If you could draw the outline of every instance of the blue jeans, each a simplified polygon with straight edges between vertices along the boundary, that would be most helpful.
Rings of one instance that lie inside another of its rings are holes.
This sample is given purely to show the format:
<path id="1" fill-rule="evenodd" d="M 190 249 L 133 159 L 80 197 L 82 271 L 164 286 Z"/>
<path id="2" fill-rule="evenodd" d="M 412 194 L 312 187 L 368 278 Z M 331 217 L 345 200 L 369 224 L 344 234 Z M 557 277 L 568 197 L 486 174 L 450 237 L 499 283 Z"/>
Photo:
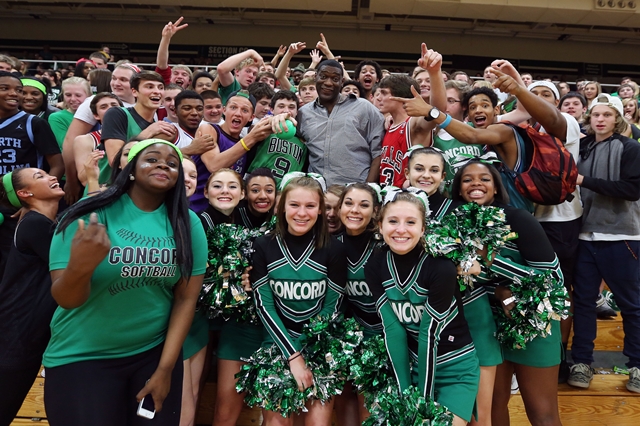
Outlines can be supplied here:
<path id="1" fill-rule="evenodd" d="M 600 283 L 603 278 L 614 295 L 617 304 L 621 311 L 625 336 L 623 354 L 629 358 L 628 367 L 640 367 L 640 241 L 586 241 L 580 240 L 573 293 L 574 313 L 573 325 L 574 333 L 572 348 L 572 358 L 577 363 L 592 364 L 593 358 L 594 342 L 597 332 L 596 300 L 598 296 Z"/>

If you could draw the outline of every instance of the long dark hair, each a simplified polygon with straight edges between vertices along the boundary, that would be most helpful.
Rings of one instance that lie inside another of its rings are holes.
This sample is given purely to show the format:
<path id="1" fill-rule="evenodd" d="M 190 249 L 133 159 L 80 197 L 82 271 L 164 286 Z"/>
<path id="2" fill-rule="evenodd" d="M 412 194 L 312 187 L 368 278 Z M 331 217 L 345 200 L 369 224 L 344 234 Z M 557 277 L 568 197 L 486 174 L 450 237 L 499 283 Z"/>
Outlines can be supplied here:
<path id="1" fill-rule="evenodd" d="M 461 182 L 462 175 L 467 167 L 473 164 L 480 164 L 487 167 L 493 179 L 496 192 L 494 199 L 494 203 L 509 205 L 509 196 L 503 184 L 501 176 L 495 166 L 474 158 L 462 166 L 456 173 L 452 183 L 451 196 L 452 200 L 465 203 L 466 202 L 460 194 Z"/>
<path id="2" fill-rule="evenodd" d="M 178 176 L 176 185 L 165 194 L 164 202 L 173 231 L 177 252 L 177 262 L 183 279 L 190 280 L 193 264 L 193 259 L 190 216 L 184 184 L 184 174 L 181 162 L 178 168 Z M 61 221 L 56 233 L 64 231 L 71 223 L 80 218 L 98 210 L 109 206 L 115 202 L 129 190 L 134 182 L 129 179 L 129 175 L 134 173 L 139 157 L 143 151 L 130 161 L 118 176 L 112 186 L 103 192 L 93 197 L 87 198 L 71 206 Z"/>

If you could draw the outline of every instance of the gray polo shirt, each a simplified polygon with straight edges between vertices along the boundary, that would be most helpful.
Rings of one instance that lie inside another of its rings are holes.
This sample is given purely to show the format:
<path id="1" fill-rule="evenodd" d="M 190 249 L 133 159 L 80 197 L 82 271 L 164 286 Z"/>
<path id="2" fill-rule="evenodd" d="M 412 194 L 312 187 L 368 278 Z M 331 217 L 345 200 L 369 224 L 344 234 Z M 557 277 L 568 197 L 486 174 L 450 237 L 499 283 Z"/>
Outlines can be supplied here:
<path id="1" fill-rule="evenodd" d="M 365 182 L 369 172 L 372 160 L 381 155 L 381 145 L 384 134 L 384 117 L 371 103 L 354 95 L 345 96 L 341 95 L 329 116 L 326 108 L 321 105 L 318 100 L 303 106 L 297 114 L 298 128 L 307 144 L 309 155 L 309 171 L 323 175 L 328 185 L 358 182 Z"/>

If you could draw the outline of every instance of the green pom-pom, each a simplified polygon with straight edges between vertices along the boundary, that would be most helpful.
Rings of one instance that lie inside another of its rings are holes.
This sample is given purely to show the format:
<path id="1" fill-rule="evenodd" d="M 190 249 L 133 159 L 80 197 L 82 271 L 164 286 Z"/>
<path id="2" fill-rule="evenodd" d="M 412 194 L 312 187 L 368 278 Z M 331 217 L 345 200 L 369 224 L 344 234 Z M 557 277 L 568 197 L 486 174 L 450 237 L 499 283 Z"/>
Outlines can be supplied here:
<path id="1" fill-rule="evenodd" d="M 551 270 L 546 270 L 542 273 L 528 276 L 522 279 L 515 279 L 510 288 L 515 301 L 515 306 L 511 311 L 511 318 L 508 318 L 502 309 L 497 309 L 497 327 L 496 338 L 504 345 L 513 349 L 526 349 L 526 343 L 538 337 L 545 337 L 551 334 L 552 321 L 557 321 L 568 318 L 570 305 L 566 289 L 563 284 L 554 278 Z"/>
<path id="2" fill-rule="evenodd" d="M 412 386 L 401 393 L 395 388 L 391 388 L 386 392 L 380 392 L 377 396 L 373 405 L 370 409 L 371 416 L 363 422 L 362 426 L 422 426 L 426 425 L 435 426 L 448 426 L 452 425 L 453 419 L 453 414 L 447 410 L 447 408 L 428 398 L 423 397 L 420 391 L 414 386 Z"/>
<path id="3" fill-rule="evenodd" d="M 263 235 L 273 229 L 273 221 L 257 229 L 250 230 L 240 226 L 231 224 L 218 224 L 207 232 L 208 250 L 208 262 L 198 303 L 198 309 L 204 309 L 209 318 L 222 317 L 226 319 L 233 317 L 238 321 L 258 324 L 259 320 L 251 295 L 242 285 L 242 275 L 245 269 L 249 265 L 253 251 L 253 243 L 257 237 Z"/>
<path id="4" fill-rule="evenodd" d="M 296 380 L 291 373 L 286 359 L 275 345 L 267 348 L 261 348 L 246 361 L 248 362 L 236 376 L 238 380 L 236 387 L 237 392 L 246 392 L 245 401 L 249 406 L 258 406 L 266 410 L 278 412 L 285 417 L 301 411 L 306 411 L 305 404 L 308 399 L 318 400 L 323 403 L 342 392 L 347 376 L 351 356 L 359 347 L 363 335 L 354 319 L 345 320 L 340 313 L 330 318 L 313 317 L 308 324 L 304 326 L 300 340 L 306 344 L 301 351 L 307 367 L 313 372 L 314 384 L 303 392 L 298 391 Z"/>
<path id="5" fill-rule="evenodd" d="M 458 207 L 439 221 L 430 221 L 428 231 L 425 236 L 427 251 L 434 256 L 443 256 L 450 259 L 467 272 L 475 260 L 484 261 L 477 253 L 478 250 L 486 249 L 488 259 L 503 246 L 506 241 L 516 237 L 506 222 L 506 217 L 503 209 L 492 206 L 481 206 L 475 203 L 469 203 Z M 461 291 L 473 286 L 475 279 L 472 275 L 458 276 L 458 281 Z"/>

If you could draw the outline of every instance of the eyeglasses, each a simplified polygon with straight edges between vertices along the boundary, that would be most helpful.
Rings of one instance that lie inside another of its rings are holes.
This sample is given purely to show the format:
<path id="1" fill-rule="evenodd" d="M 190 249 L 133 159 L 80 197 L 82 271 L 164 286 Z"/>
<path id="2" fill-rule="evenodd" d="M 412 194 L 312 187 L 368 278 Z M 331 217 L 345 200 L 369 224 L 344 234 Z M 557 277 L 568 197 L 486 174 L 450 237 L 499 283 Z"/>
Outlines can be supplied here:
<path id="1" fill-rule="evenodd" d="M 462 101 L 452 98 L 447 98 L 447 102 L 449 105 L 453 105 L 453 104 L 461 102 Z"/>

